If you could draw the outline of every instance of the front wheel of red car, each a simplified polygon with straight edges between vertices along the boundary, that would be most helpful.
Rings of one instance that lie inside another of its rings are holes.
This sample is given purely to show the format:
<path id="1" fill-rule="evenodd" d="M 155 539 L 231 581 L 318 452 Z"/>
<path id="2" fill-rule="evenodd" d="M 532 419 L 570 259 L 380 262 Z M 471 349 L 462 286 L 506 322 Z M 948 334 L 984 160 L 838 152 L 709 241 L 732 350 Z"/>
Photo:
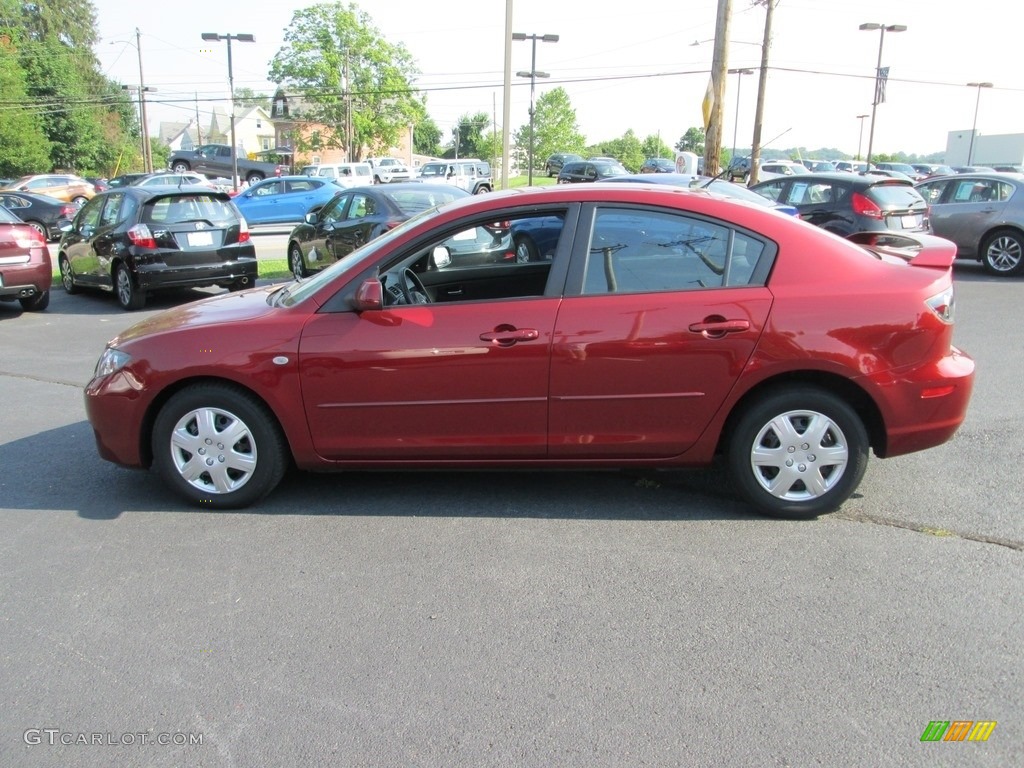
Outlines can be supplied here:
<path id="1" fill-rule="evenodd" d="M 265 406 L 244 390 L 227 384 L 209 383 L 191 386 L 177 393 L 162 407 L 154 424 L 152 439 L 154 464 L 165 482 L 192 503 L 206 508 L 233 509 L 245 507 L 263 498 L 278 485 L 286 469 L 286 452 L 285 441 L 273 416 Z"/>
<path id="2" fill-rule="evenodd" d="M 869 447 L 867 431 L 854 409 L 843 400 L 817 387 L 805 386 L 774 392 L 753 403 L 739 418 L 731 436 L 728 457 L 730 471 L 743 496 L 758 510 L 771 516 L 795 519 L 810 519 L 837 509 L 857 488 L 866 469 Z"/>

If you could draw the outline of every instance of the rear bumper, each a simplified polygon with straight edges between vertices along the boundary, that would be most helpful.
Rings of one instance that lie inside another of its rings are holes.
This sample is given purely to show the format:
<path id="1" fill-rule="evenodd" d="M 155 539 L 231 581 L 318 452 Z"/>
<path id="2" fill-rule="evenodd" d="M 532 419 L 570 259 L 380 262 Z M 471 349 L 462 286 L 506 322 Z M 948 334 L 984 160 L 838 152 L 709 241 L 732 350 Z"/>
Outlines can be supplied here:
<path id="1" fill-rule="evenodd" d="M 37 294 L 45 292 L 49 289 L 53 279 L 51 268 L 47 259 L 47 263 L 12 266 L 0 266 L 0 297 L 7 298 L 27 298 Z"/>
<path id="2" fill-rule="evenodd" d="M 185 265 L 170 265 L 157 260 L 146 261 L 136 258 L 135 263 L 135 274 L 138 287 L 143 290 L 151 290 L 178 287 L 198 287 L 216 285 L 224 286 L 242 280 L 254 285 L 258 274 L 258 264 L 253 251 L 251 256 L 232 253 L 223 261 L 205 264 Z"/>
<path id="3" fill-rule="evenodd" d="M 890 457 L 927 449 L 948 441 L 957 430 L 965 418 L 973 386 L 975 363 L 969 356 L 954 347 L 949 354 L 933 364 L 895 376 L 890 372 L 872 378 L 872 383 L 884 393 L 886 405 L 885 412 L 886 444 L 877 448 L 876 453 L 882 457 Z"/>

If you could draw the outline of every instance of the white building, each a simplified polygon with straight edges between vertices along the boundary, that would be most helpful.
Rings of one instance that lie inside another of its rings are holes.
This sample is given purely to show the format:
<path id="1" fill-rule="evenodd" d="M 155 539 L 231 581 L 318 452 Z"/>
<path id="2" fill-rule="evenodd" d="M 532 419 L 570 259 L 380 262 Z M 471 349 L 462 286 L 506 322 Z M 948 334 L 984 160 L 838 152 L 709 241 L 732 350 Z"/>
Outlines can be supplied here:
<path id="1" fill-rule="evenodd" d="M 948 132 L 945 159 L 946 164 L 952 166 L 975 165 L 983 166 L 1006 165 L 1024 165 L 1024 133 L 995 135 L 987 136 L 971 130 L 960 130 Z"/>

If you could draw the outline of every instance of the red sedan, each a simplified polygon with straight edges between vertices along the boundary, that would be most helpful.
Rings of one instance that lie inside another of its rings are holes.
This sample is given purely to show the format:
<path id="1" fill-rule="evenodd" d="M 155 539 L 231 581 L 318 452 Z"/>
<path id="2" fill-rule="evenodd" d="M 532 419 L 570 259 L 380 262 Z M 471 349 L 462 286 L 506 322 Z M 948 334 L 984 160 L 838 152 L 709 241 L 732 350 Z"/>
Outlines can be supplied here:
<path id="1" fill-rule="evenodd" d="M 888 458 L 948 441 L 964 418 L 973 383 L 974 361 L 953 346 L 953 244 L 926 235 L 902 251 L 855 245 L 796 219 L 697 190 L 635 185 L 570 185 L 465 198 L 420 214 L 306 280 L 216 297 L 161 313 L 130 328 L 108 344 L 84 396 L 101 457 L 129 467 L 155 466 L 166 482 L 193 504 L 229 509 L 254 503 L 275 488 L 290 461 L 306 470 L 386 468 L 669 468 L 706 465 L 724 453 L 742 495 L 758 510 L 773 515 L 807 519 L 836 509 L 859 486 L 870 452 Z M 466 265 L 452 259 L 449 244 L 495 221 L 533 238 L 538 259 Z"/>

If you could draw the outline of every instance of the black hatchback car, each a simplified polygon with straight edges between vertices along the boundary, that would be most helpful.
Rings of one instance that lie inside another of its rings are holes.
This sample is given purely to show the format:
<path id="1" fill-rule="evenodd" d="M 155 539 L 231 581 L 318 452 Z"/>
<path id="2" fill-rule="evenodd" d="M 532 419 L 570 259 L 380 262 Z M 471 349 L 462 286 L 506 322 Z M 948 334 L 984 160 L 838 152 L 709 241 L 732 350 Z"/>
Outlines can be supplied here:
<path id="1" fill-rule="evenodd" d="M 772 201 L 796 207 L 802 219 L 844 237 L 862 231 L 888 231 L 926 233 L 931 232 L 927 203 L 910 181 L 868 174 L 856 174 L 836 172 L 779 177 L 753 185 L 751 189 Z"/>
<path id="2" fill-rule="evenodd" d="M 257 275 L 256 253 L 247 225 L 228 195 L 211 189 L 127 186 L 99 194 L 83 206 L 59 242 L 57 259 L 63 287 L 70 294 L 87 287 L 113 291 L 119 304 L 128 311 L 144 307 L 147 292 L 170 288 L 216 286 L 237 290 L 254 285 Z"/>

